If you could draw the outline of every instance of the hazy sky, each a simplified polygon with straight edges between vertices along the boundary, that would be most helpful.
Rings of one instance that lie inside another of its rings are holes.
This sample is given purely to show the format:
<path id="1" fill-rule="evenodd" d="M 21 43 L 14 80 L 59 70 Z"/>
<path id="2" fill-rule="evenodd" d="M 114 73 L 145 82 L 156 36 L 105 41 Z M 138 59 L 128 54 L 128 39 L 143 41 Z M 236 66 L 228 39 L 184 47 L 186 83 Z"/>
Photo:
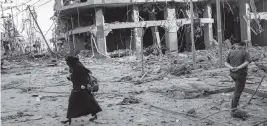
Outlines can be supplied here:
<path id="1" fill-rule="evenodd" d="M 48 30 L 52 24 L 53 22 L 50 18 L 52 17 L 54 12 L 53 10 L 54 0 L 12 0 L 14 6 L 19 6 L 18 8 L 15 8 L 14 7 L 13 12 L 16 17 L 14 17 L 14 21 L 16 26 L 20 33 L 22 30 L 22 24 L 23 19 L 27 18 L 28 12 L 29 11 L 25 11 L 25 10 L 28 4 L 29 5 L 32 7 L 35 7 L 36 12 L 38 17 L 37 18 L 39 25 L 44 33 L 45 34 Z M 47 35 L 46 37 L 49 42 L 50 37 L 51 39 L 52 37 L 52 30 L 51 30 L 50 30 Z M 3 23 L 3 19 L 0 19 L 0 30 L 2 33 L 3 29 L 2 24 Z M 3 12 L 5 13 L 3 14 L 7 15 L 7 13 L 11 13 L 10 9 L 7 10 Z M 4 10 L 7 8 L 4 8 L 8 6 L 11 4 L 3 4 Z M 6 0 L 1 0 L 0 0 L 1 2 L 5 2 Z M 0 13 L 2 16 L 2 10 Z M 55 27 L 53 25 L 52 29 Z M 7 0 L 7 1 L 11 1 L 9 0 Z M 23 6 L 20 6 L 21 4 Z M 24 4 L 27 3 L 26 5 Z M 17 15 L 19 16 L 16 16 Z M 22 34 L 23 36 L 23 33 Z M 24 34 L 25 36 L 25 33 Z"/>

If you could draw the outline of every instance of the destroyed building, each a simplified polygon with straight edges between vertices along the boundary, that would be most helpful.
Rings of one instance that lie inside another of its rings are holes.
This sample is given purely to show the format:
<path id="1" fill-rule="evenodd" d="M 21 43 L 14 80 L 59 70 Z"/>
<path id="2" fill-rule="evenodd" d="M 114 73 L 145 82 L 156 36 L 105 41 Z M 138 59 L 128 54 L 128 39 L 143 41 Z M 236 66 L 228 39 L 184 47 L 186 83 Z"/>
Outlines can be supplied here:
<path id="1" fill-rule="evenodd" d="M 141 46 L 146 47 L 156 45 L 167 52 L 190 51 L 191 47 L 190 28 L 190 11 L 189 0 L 55 0 L 54 10 L 57 23 L 57 28 L 56 32 L 58 41 L 57 42 L 58 48 L 69 48 L 71 54 L 77 54 L 82 50 L 91 48 L 92 43 L 96 45 L 99 52 L 103 54 L 107 54 L 115 50 L 122 49 L 130 49 L 140 53 Z M 223 40 L 232 38 L 237 41 L 242 40 L 250 42 L 255 45 L 267 46 L 267 34 L 267 1 L 263 0 L 221 0 L 221 18 L 223 34 Z M 216 0 L 192 0 L 194 7 L 195 41 L 196 49 L 205 49 L 212 48 L 212 44 L 217 40 Z"/>
<path id="2" fill-rule="evenodd" d="M 24 52 L 24 39 L 19 33 L 12 20 L 13 20 L 10 14 L 9 16 L 3 17 L 3 24 L 4 30 L 1 34 L 0 39 L 1 37 L 1 55 L 6 54 L 12 53 L 19 54 L 23 52 Z"/>

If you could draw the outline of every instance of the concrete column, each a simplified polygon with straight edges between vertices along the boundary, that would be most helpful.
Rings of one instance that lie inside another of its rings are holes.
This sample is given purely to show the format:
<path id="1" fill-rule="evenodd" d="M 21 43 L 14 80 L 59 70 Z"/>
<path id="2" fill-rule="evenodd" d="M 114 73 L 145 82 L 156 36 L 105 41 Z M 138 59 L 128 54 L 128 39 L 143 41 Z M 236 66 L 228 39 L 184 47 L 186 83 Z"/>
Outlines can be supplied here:
<path id="1" fill-rule="evenodd" d="M 73 40 L 73 54 L 76 55 L 76 54 L 77 48 L 76 50 L 77 46 L 76 48 L 77 44 L 76 46 L 77 42 L 77 35 L 75 33 L 73 36 L 72 34 Z"/>
<path id="2" fill-rule="evenodd" d="M 167 50 L 170 52 L 174 52 L 178 51 L 178 47 L 177 34 L 178 29 L 176 23 L 175 24 L 176 16 L 175 7 L 172 5 L 168 5 L 166 9 L 164 11 L 164 17 L 166 21 L 167 19 L 169 26 L 164 26 L 166 27 L 165 30 L 165 34 Z"/>
<path id="3" fill-rule="evenodd" d="M 75 54 L 75 43 L 76 39 L 74 34 L 73 34 L 69 37 L 72 37 L 72 41 L 69 41 L 69 42 L 70 53 L 69 51 L 70 55 L 74 56 Z M 71 29 L 74 29 L 74 20 L 71 16 Z M 70 39 L 71 38 L 67 39 L 70 40 Z"/>
<path id="4" fill-rule="evenodd" d="M 75 51 L 75 55 L 79 54 L 81 50 L 84 50 L 85 49 L 85 45 L 84 36 L 82 35 L 76 35 L 75 40 L 75 45 L 74 43 Z"/>
<path id="5" fill-rule="evenodd" d="M 241 34 L 241 40 L 246 41 L 244 40 L 248 41 L 251 41 L 251 36 L 250 23 L 249 19 L 247 22 L 244 18 L 244 16 L 248 16 L 250 12 L 250 8 L 249 5 L 246 0 L 241 0 L 237 1 L 239 2 L 239 12 L 240 22 L 240 26 L 241 30 L 240 28 Z"/>
<path id="6" fill-rule="evenodd" d="M 107 53 L 106 38 L 104 31 L 104 17 L 102 8 L 95 8 L 95 21 L 97 29 L 96 38 L 97 45 L 98 47 L 98 51 L 101 53 L 106 55 Z"/>
<path id="7" fill-rule="evenodd" d="M 74 47 L 73 40 L 72 40 L 69 38 L 73 36 L 71 35 L 72 36 L 69 36 L 68 40 L 69 40 L 68 42 L 69 46 L 69 55 L 74 55 Z"/>
<path id="8" fill-rule="evenodd" d="M 204 41 L 206 49 L 210 49 L 211 43 L 213 40 L 213 34 L 212 23 L 208 23 L 210 24 L 204 24 Z M 212 18 L 212 9 L 210 4 L 209 4 L 205 7 L 204 14 L 204 18 Z"/>
<path id="9" fill-rule="evenodd" d="M 192 46 L 191 35 L 191 28 L 190 30 L 191 26 L 189 25 L 185 25 L 185 34 L 186 46 L 185 50 L 189 52 L 191 52 L 192 47 L 191 49 Z"/>
<path id="10" fill-rule="evenodd" d="M 155 27 L 151 27 L 152 34 L 153 38 L 153 44 L 158 46 L 159 49 L 161 49 L 160 37 L 159 34 L 158 28 L 156 25 Z M 153 13 L 149 13 L 149 20 L 156 20 L 156 17 L 155 12 Z"/>
<path id="11" fill-rule="evenodd" d="M 143 39 L 142 41 L 142 29 L 140 28 L 134 28 L 134 36 L 133 41 L 134 39 L 133 48 L 137 53 L 141 53 L 141 47 L 143 46 L 142 43 Z M 133 4 L 132 11 L 132 17 L 134 22 L 139 22 L 139 11 L 138 6 L 134 5 Z"/>

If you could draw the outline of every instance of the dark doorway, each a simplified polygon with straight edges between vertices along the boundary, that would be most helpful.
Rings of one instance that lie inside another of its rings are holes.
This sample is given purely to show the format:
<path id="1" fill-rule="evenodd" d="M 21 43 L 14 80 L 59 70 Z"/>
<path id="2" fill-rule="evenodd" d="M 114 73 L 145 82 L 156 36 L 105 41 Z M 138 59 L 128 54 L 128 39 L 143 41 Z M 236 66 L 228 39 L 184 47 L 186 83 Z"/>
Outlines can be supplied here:
<path id="1" fill-rule="evenodd" d="M 131 39 L 130 37 L 131 33 L 131 29 L 113 29 L 108 35 L 106 38 L 107 50 L 108 52 L 112 52 L 119 49 L 128 49 L 130 45 Z"/>

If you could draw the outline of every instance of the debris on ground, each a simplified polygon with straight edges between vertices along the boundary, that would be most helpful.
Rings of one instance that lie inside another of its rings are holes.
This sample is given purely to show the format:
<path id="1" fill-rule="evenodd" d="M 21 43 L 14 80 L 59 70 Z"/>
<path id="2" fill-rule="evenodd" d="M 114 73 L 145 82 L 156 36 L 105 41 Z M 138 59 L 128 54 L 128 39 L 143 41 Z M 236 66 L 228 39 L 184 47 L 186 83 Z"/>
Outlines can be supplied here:
<path id="1" fill-rule="evenodd" d="M 184 99 L 193 99 L 198 98 L 204 95 L 204 90 L 200 92 L 199 91 L 195 92 L 196 91 L 191 92 L 189 91 L 190 92 L 185 92 L 185 96 Z"/>
<path id="2" fill-rule="evenodd" d="M 17 75 L 21 75 L 26 74 L 30 74 L 32 73 L 28 71 L 29 72 L 20 73 L 15 74 Z"/>
<path id="3" fill-rule="evenodd" d="M 147 122 L 147 119 L 146 118 L 142 118 L 136 121 L 138 124 L 139 124 Z"/>
<path id="4" fill-rule="evenodd" d="M 58 61 L 55 59 L 50 60 L 52 61 L 47 62 L 47 66 L 57 66 L 58 65 Z"/>
<path id="5" fill-rule="evenodd" d="M 195 109 L 194 108 L 187 111 L 187 115 L 191 116 L 195 116 L 197 114 Z"/>
<path id="6" fill-rule="evenodd" d="M 233 112 L 231 112 L 231 116 L 234 118 L 239 118 L 243 120 L 246 120 L 249 116 L 247 112 L 242 110 L 237 110 Z"/>
<path id="7" fill-rule="evenodd" d="M 31 120 L 39 120 L 43 118 L 42 116 L 34 116 L 29 119 Z"/>
<path id="8" fill-rule="evenodd" d="M 79 58 L 91 57 L 93 54 L 91 50 L 81 50 L 79 54 L 78 55 Z"/>
<path id="9" fill-rule="evenodd" d="M 183 75 L 190 74 L 192 69 L 191 70 L 191 66 L 187 64 L 181 64 L 183 65 L 179 64 L 171 64 L 171 66 L 169 68 L 169 73 L 172 75 L 179 76 Z"/>
<path id="10" fill-rule="evenodd" d="M 214 125 L 214 122 L 210 120 L 205 120 L 203 123 L 206 125 Z"/>
<path id="11" fill-rule="evenodd" d="M 156 56 L 160 55 L 160 51 L 161 52 L 157 45 L 153 44 L 155 45 L 152 45 L 144 49 L 144 53 L 142 53 L 146 56 L 151 55 L 156 55 Z"/>
<path id="12" fill-rule="evenodd" d="M 132 81 L 133 78 L 130 76 L 125 76 L 123 77 L 119 80 L 117 81 L 120 82 Z"/>
<path id="13" fill-rule="evenodd" d="M 137 104 L 141 102 L 142 101 L 138 99 L 133 97 L 134 96 L 132 96 L 124 98 L 122 102 L 121 102 L 116 105 L 126 105 L 133 104 Z"/>
<path id="14" fill-rule="evenodd" d="M 210 58 L 206 56 L 198 56 L 197 59 L 197 63 L 205 62 L 209 62 L 210 60 Z"/>
<path id="15" fill-rule="evenodd" d="M 144 72 L 141 74 L 142 65 L 140 57 L 134 55 L 120 58 L 104 59 L 91 58 L 89 62 L 88 58 L 80 60 L 88 68 L 101 79 L 101 89 L 96 93 L 95 98 L 105 110 L 104 115 L 99 113 L 100 120 L 95 124 L 113 125 L 111 124 L 122 125 L 153 125 L 221 125 L 218 123 L 223 123 L 227 125 L 240 125 L 244 126 L 253 125 L 256 117 L 257 123 L 265 120 L 266 114 L 266 100 L 259 97 L 255 97 L 254 102 L 247 107 L 246 111 L 252 114 L 254 118 L 248 118 L 244 121 L 230 117 L 230 102 L 233 91 L 233 82 L 229 74 L 229 70 L 225 68 L 219 68 L 218 50 L 210 49 L 212 50 L 197 50 L 197 69 L 192 70 L 192 53 L 188 52 L 159 55 L 151 53 L 147 56 L 144 56 Z M 25 56 L 18 57 L 14 59 L 9 57 L 4 62 L 4 69 L 7 74 L 2 74 L 1 84 L 3 93 L 2 100 L 2 118 L 3 125 L 58 125 L 61 115 L 66 114 L 67 110 L 68 98 L 72 88 L 71 82 L 66 80 L 66 76 L 69 72 L 69 68 L 65 63 L 63 58 L 58 60 L 60 65 L 53 67 L 47 67 L 43 64 L 52 60 L 50 59 L 42 60 L 46 57 L 30 59 Z M 265 72 L 258 69 L 256 65 L 252 63 L 249 67 L 247 84 L 246 88 L 255 89 L 259 79 Z M 245 95 L 241 95 L 240 104 L 244 104 L 250 96 L 244 88 Z M 72 125 L 86 125 L 86 116 L 81 118 L 84 122 L 77 121 Z M 258 63 L 266 66 L 267 61 L 266 58 L 257 58 Z M 265 83 L 259 88 L 260 92 L 266 93 Z M 223 60 L 226 57 L 229 50 L 223 50 Z M 241 113 L 236 116 L 244 119 L 245 115 Z M 25 72 L 31 72 L 29 76 L 24 76 Z M 250 52 L 253 53 L 259 53 L 258 49 Z M 83 54 L 87 57 L 92 56 L 91 52 L 90 54 Z M 16 113 L 18 109 L 26 111 Z M 224 114 L 216 114 L 220 111 L 224 111 Z M 202 116 L 206 119 L 198 120 Z M 155 106 L 150 108 L 149 103 Z M 139 85 L 132 84 L 139 82 Z M 174 69 L 170 69 L 172 64 Z M 179 69 L 184 65 L 184 69 Z M 156 106 L 160 106 L 155 110 Z"/>
<path id="16" fill-rule="evenodd" d="M 267 119 L 259 122 L 256 122 L 252 125 L 255 126 L 266 126 L 267 124 Z"/>
<path id="17" fill-rule="evenodd" d="M 128 93 L 135 94 L 141 94 L 145 92 L 141 90 L 142 91 L 132 91 Z"/>
<path id="18" fill-rule="evenodd" d="M 31 114 L 27 114 L 22 112 L 17 112 L 15 115 L 3 116 L 1 118 L 2 121 L 10 120 L 20 118 L 27 116 L 35 116 Z"/>
<path id="19" fill-rule="evenodd" d="M 110 53 L 109 54 L 110 57 L 113 58 L 121 57 L 128 56 L 132 53 L 132 51 L 128 49 L 123 50 L 119 49 L 120 50 L 116 50 Z"/>

